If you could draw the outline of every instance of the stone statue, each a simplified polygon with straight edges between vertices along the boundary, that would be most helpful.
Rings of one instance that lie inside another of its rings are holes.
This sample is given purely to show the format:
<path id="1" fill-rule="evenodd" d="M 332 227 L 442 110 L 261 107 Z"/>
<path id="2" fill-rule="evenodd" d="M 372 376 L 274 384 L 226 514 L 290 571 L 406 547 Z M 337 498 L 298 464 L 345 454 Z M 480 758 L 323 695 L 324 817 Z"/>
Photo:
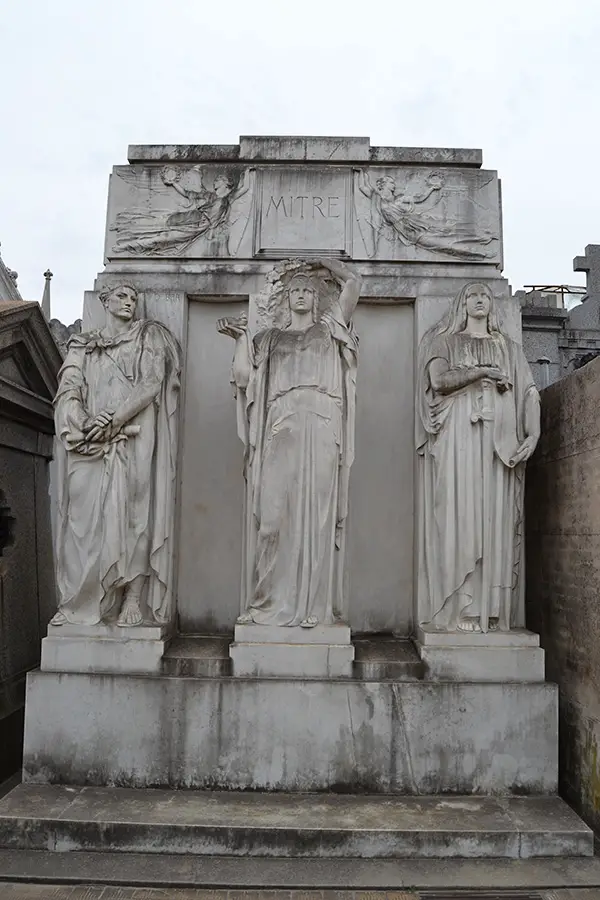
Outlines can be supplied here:
<path id="1" fill-rule="evenodd" d="M 218 320 L 217 330 L 236 339 L 233 374 L 237 394 L 239 433 L 245 444 L 247 488 L 242 613 L 237 622 L 312 628 L 318 624 L 331 625 L 343 619 L 344 526 L 347 515 L 348 481 L 354 453 L 355 387 L 358 343 L 350 321 L 359 298 L 361 282 L 342 262 L 324 259 L 316 264 L 288 261 L 269 275 L 266 293 L 272 311 L 271 325 L 250 338 L 246 317 Z"/>
<path id="2" fill-rule="evenodd" d="M 162 324 L 142 319 L 133 322 L 138 299 L 136 289 L 124 284 L 99 294 L 106 311 L 106 324 L 103 330 L 72 335 L 60 374 L 55 410 L 58 507 L 56 545 L 56 566 L 60 605 L 51 625 L 115 623 L 122 626 L 169 622 L 172 615 L 171 577 L 177 442 L 177 408 L 179 392 L 180 350 L 176 340 Z"/>
<path id="3" fill-rule="evenodd" d="M 459 292 L 447 316 L 423 336 L 419 350 L 417 393 L 417 450 L 420 459 L 419 560 L 419 621 L 426 630 L 477 632 L 509 629 L 524 623 L 518 580 L 523 548 L 523 499 L 525 463 L 535 449 L 539 436 L 539 395 L 521 347 L 500 329 L 491 289 L 484 283 L 469 283 Z"/>

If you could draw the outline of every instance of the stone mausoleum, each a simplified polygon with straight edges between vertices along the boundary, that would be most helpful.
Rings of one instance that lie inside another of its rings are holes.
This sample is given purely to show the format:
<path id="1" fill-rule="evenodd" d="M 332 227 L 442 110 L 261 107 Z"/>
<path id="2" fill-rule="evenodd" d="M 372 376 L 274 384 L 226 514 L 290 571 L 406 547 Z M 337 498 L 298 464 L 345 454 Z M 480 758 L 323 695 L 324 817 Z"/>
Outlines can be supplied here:
<path id="1" fill-rule="evenodd" d="M 524 486 L 526 463 L 539 438 L 539 396 L 522 350 L 520 310 L 504 279 L 499 181 L 476 150 L 374 147 L 367 138 L 242 137 L 238 145 L 134 146 L 110 177 L 104 267 L 84 301 L 83 334 L 72 336 L 55 403 L 57 484 L 56 565 L 60 604 L 43 642 L 41 669 L 28 675 L 23 783 L 0 803 L 1 844 L 12 848 L 99 849 L 225 855 L 351 857 L 580 857 L 593 855 L 592 833 L 558 796 L 558 688 L 545 680 L 544 650 L 524 620 Z"/>

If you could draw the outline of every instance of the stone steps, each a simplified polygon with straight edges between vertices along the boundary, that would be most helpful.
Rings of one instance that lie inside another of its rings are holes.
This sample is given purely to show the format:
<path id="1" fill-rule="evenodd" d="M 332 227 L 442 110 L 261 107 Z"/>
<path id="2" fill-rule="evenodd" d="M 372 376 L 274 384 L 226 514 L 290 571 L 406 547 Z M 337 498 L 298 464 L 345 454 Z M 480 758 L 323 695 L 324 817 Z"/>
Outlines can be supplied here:
<path id="1" fill-rule="evenodd" d="M 176 855 L 163 853 L 93 852 L 61 852 L 26 850 L 0 850 L 0 882 L 47 885 L 125 885 L 139 889 L 149 885 L 167 893 L 169 900 L 176 896 L 172 890 L 199 888 L 212 891 L 208 900 L 229 900 L 215 891 L 236 890 L 231 900 L 242 900 L 238 890 L 243 889 L 247 900 L 249 890 L 263 891 L 262 899 L 295 900 L 294 888 L 299 900 L 309 900 L 306 891 L 324 892 L 317 900 L 333 899 L 333 889 L 367 891 L 375 897 L 375 892 L 390 892 L 410 888 L 431 896 L 429 892 L 478 891 L 468 895 L 474 900 L 480 900 L 493 890 L 495 899 L 505 896 L 504 892 L 551 892 L 552 900 L 563 900 L 557 889 L 591 891 L 581 897 L 598 899 L 600 892 L 600 858 L 537 858 L 525 860 L 489 859 L 482 860 L 448 859 L 289 859 Z M 6 884 L 0 883 L 0 897 L 5 900 Z M 367 900 L 364 893 L 355 900 Z M 52 895 L 42 893 L 43 900 Z"/>
<path id="2" fill-rule="evenodd" d="M 353 667 L 353 678 L 364 681 L 378 681 L 387 680 L 401 682 L 422 680 L 426 669 L 411 640 L 377 635 L 373 636 L 358 636 L 354 638 L 355 656 Z M 164 675 L 180 677 L 222 677 L 231 675 L 231 661 L 229 654 L 230 637 L 215 635 L 192 635 L 173 638 L 162 659 L 162 671 Z"/>
<path id="3" fill-rule="evenodd" d="M 4 883 L 2 900 L 167 900 L 163 889 L 151 887 L 141 889 L 125 886 L 103 887 L 99 885 L 79 885 L 75 886 Z M 369 891 L 367 900 L 598 900 L 598 892 L 584 889 L 562 890 L 548 892 L 480 891 L 476 893 L 459 891 L 417 891 L 412 890 Z M 366 900 L 364 892 L 334 889 L 329 891 L 283 890 L 243 890 L 243 899 L 239 890 L 186 889 L 169 889 L 168 900 Z"/>
<path id="4" fill-rule="evenodd" d="M 587 857 L 593 855 L 593 834 L 561 799 L 554 797 L 501 798 L 481 797 L 388 797 L 364 795 L 214 792 L 80 787 L 21 784 L 0 802 L 0 846 L 6 849 L 81 850 L 284 858 L 477 858 Z"/>

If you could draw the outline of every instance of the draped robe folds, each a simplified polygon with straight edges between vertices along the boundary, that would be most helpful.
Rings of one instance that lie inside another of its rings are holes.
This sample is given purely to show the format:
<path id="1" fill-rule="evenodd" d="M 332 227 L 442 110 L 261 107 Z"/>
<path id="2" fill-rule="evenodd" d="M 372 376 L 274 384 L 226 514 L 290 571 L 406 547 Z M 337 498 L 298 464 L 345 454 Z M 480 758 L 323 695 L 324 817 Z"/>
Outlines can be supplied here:
<path id="1" fill-rule="evenodd" d="M 178 345 L 167 329 L 155 322 L 140 319 L 126 332 L 109 339 L 96 332 L 72 336 L 60 376 L 55 408 L 58 503 L 56 549 L 59 607 L 70 624 L 96 624 L 116 616 L 122 590 L 138 576 L 147 576 L 146 604 L 157 623 L 169 622 L 172 614 L 171 576 L 177 441 L 177 401 L 179 384 L 180 358 Z M 83 423 L 106 409 L 116 411 L 139 387 L 156 384 L 157 395 L 145 408 L 126 423 L 116 437 L 106 442 L 85 443 L 81 440 Z"/>
<path id="2" fill-rule="evenodd" d="M 247 391 L 238 391 L 238 429 L 246 447 L 246 516 L 241 608 L 258 624 L 297 626 L 310 615 L 327 625 L 344 617 L 343 577 L 345 521 L 347 516 L 349 472 L 354 456 L 355 391 L 358 342 L 352 327 L 347 325 L 337 302 L 305 332 L 271 329 L 248 341 L 253 368 Z"/>
<path id="3" fill-rule="evenodd" d="M 518 576 L 523 550 L 523 514 L 524 462 L 513 468 L 510 461 L 525 438 L 528 413 L 538 404 L 538 394 L 521 347 L 498 331 L 482 339 L 463 333 L 442 333 L 422 341 L 419 354 L 419 387 L 417 417 L 417 449 L 420 459 L 419 622 L 441 629 L 453 630 L 461 618 L 482 616 L 483 610 L 504 629 L 524 624 Z M 436 393 L 430 384 L 429 365 L 435 358 L 445 359 L 451 371 L 474 366 L 495 366 L 505 374 L 511 386 L 502 394 L 491 380 L 481 380 L 445 395 Z"/>
<path id="4" fill-rule="evenodd" d="M 402 200 L 397 197 L 392 200 L 384 199 L 374 190 L 371 199 L 371 221 L 380 221 L 393 229 L 400 242 L 407 246 L 421 246 L 426 249 L 461 258 L 486 258 L 490 252 L 464 245 L 488 246 L 495 238 L 495 234 L 483 227 L 478 232 L 470 225 L 459 223 L 450 224 L 442 222 L 440 218 L 421 210 L 417 210 L 404 206 Z"/>
<path id="5" fill-rule="evenodd" d="M 204 192 L 195 194 L 195 203 L 194 208 L 180 212 L 167 213 L 159 211 L 129 210 L 117 214 L 116 230 L 123 235 L 116 240 L 115 249 L 121 252 L 126 251 L 143 254 L 162 251 L 169 252 L 183 252 L 195 241 L 201 237 L 211 240 L 226 236 L 228 220 L 231 209 L 232 199 L 230 195 L 219 199 L 216 194 Z"/>

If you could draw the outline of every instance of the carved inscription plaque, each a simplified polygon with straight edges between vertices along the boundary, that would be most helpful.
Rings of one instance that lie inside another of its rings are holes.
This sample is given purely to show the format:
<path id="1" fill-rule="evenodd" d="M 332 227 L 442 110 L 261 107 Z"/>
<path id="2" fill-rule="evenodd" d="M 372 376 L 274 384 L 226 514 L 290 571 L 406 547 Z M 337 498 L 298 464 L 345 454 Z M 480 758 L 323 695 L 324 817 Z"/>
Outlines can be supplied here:
<path id="1" fill-rule="evenodd" d="M 265 169 L 257 171 L 257 203 L 255 209 L 254 256 L 278 259 L 283 256 L 350 256 L 352 247 L 352 180 L 350 171 L 337 168 L 287 167 Z"/>

